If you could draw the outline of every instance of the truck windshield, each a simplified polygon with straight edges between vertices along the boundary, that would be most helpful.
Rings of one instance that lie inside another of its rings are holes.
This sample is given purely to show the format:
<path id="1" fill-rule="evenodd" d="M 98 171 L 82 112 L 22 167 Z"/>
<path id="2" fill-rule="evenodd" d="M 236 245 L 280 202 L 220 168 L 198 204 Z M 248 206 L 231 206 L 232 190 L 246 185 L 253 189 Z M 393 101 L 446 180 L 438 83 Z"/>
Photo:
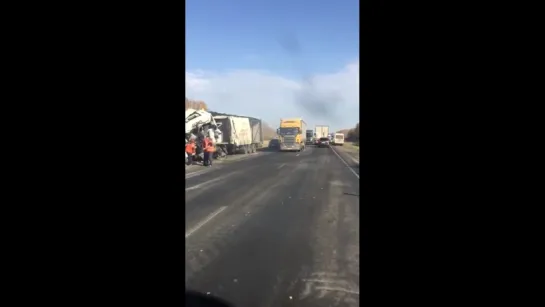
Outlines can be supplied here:
<path id="1" fill-rule="evenodd" d="M 281 128 L 279 129 L 280 135 L 296 135 L 298 134 L 299 128 L 295 127 L 292 127 L 288 128 Z"/>

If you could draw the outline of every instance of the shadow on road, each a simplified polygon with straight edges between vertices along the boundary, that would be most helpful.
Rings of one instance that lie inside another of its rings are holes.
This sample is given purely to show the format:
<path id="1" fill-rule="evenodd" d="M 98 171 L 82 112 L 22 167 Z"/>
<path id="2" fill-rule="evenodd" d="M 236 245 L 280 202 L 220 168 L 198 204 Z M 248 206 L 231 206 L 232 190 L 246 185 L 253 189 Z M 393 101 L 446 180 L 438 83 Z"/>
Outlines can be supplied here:
<path id="1" fill-rule="evenodd" d="M 186 290 L 185 297 L 185 306 L 208 306 L 212 307 L 216 306 L 217 307 L 230 307 L 234 305 L 222 299 L 207 294 L 207 295 L 196 291 Z"/>
<path id="2" fill-rule="evenodd" d="M 260 152 L 278 152 L 279 150 L 278 148 L 274 148 L 265 147 L 261 148 L 258 148 L 257 151 Z"/>

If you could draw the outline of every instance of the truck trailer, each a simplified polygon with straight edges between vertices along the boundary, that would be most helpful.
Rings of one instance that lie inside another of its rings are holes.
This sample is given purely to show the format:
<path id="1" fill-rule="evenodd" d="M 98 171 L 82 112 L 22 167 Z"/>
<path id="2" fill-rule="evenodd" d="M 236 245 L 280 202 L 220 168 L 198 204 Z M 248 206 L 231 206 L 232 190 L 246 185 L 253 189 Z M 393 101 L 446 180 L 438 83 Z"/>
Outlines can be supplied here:
<path id="1" fill-rule="evenodd" d="M 217 115 L 213 117 L 217 124 L 217 128 L 222 132 L 220 136 L 215 143 L 216 147 L 216 156 L 219 158 L 239 153 L 247 154 L 256 152 L 258 148 L 261 148 L 263 143 L 263 129 L 261 119 L 240 116 L 228 115 Z"/>
<path id="2" fill-rule="evenodd" d="M 315 127 L 316 137 L 317 139 L 322 138 L 326 138 L 324 137 L 330 138 L 329 131 L 329 126 L 322 125 L 318 125 Z"/>
<path id="3" fill-rule="evenodd" d="M 313 144 L 314 140 L 314 131 L 312 130 L 306 130 L 306 143 L 307 145 L 312 144 Z"/>

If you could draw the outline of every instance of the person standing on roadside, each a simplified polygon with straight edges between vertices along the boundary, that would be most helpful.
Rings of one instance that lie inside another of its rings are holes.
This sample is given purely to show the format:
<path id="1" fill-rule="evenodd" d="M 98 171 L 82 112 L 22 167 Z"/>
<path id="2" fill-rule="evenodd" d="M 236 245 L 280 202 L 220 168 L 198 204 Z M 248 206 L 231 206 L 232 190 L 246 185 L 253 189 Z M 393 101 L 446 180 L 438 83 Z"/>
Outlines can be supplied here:
<path id="1" fill-rule="evenodd" d="M 205 155 L 207 152 L 208 156 L 208 167 L 212 167 L 213 155 L 215 151 L 215 147 L 212 142 L 211 139 L 208 143 L 207 147 L 205 149 Z"/>
<path id="2" fill-rule="evenodd" d="M 185 150 L 187 154 L 188 158 L 187 161 L 187 165 L 192 165 L 193 163 L 193 157 L 196 148 L 194 140 L 190 140 L 188 144 L 186 144 Z"/>
<path id="3" fill-rule="evenodd" d="M 207 149 L 211 141 L 209 137 L 205 137 L 203 141 L 202 148 L 204 157 L 203 166 L 208 166 L 208 165 L 210 162 L 210 157 L 209 153 Z"/>
<path id="4" fill-rule="evenodd" d="M 193 159 L 195 159 L 196 155 L 197 143 L 196 145 L 194 138 L 192 141 L 193 145 L 192 149 L 193 149 L 192 153 L 193 155 Z"/>

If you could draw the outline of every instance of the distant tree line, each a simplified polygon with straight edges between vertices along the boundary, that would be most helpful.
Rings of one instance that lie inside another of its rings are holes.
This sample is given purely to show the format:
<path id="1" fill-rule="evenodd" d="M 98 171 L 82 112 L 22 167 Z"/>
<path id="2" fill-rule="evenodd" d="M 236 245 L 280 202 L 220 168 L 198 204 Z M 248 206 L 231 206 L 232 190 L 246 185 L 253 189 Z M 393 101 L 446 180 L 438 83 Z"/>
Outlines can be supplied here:
<path id="1" fill-rule="evenodd" d="M 349 129 L 346 136 L 346 140 L 349 141 L 355 142 L 359 142 L 359 134 L 360 130 L 359 127 L 359 123 L 357 123 L 355 127 L 351 129 Z"/>
<path id="2" fill-rule="evenodd" d="M 207 104 L 203 101 L 201 101 L 189 99 L 186 96 L 185 101 L 185 108 L 186 110 L 190 108 L 198 110 L 205 109 L 203 110 L 208 110 Z"/>

